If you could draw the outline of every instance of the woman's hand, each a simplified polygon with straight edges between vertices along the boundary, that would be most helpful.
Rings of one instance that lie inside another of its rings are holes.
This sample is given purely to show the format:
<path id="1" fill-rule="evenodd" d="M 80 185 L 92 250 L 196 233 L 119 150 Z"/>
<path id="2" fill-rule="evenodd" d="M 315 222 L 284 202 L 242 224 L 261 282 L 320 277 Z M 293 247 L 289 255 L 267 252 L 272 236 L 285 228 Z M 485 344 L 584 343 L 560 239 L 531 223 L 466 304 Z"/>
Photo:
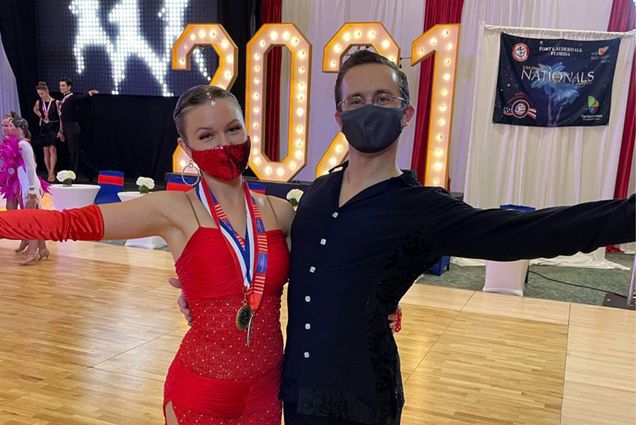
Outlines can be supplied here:
<path id="1" fill-rule="evenodd" d="M 27 195 L 27 199 L 25 205 L 26 209 L 33 209 L 37 208 L 37 200 L 38 202 L 37 196 L 35 193 L 31 193 Z"/>

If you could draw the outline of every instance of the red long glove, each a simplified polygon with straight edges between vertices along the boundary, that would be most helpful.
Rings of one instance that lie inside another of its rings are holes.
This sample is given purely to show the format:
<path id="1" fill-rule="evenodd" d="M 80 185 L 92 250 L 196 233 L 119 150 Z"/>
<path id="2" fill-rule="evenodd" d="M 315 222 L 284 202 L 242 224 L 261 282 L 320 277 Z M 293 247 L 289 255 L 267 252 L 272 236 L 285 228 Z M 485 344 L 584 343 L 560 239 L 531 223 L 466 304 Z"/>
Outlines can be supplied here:
<path id="1" fill-rule="evenodd" d="M 51 240 L 55 241 L 76 240 L 102 240 L 104 233 L 104 222 L 100 208 L 95 205 L 91 205 L 83 208 L 60 211 L 29 209 L 0 212 L 0 238 L 19 240 Z"/>

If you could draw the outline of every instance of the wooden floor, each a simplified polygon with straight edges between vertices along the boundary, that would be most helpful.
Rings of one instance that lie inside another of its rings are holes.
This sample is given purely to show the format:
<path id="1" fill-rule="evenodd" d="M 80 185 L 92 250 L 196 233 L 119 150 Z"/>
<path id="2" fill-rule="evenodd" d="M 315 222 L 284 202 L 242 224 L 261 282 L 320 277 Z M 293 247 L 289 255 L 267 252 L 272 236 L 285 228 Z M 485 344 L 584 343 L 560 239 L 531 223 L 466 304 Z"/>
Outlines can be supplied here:
<path id="1" fill-rule="evenodd" d="M 126 248 L 96 243 L 51 244 L 51 259 L 32 267 L 19 267 L 12 249 L 17 243 L 0 240 L 0 424 L 50 425 L 161 424 L 162 379 L 187 327 L 174 303 L 178 293 L 165 282 L 173 273 L 173 263 L 169 253 Z M 633 311 L 496 295 L 417 284 L 402 302 L 405 318 L 402 332 L 398 335 L 407 399 L 402 424 L 548 424 L 633 425 L 636 421 L 636 315 Z"/>

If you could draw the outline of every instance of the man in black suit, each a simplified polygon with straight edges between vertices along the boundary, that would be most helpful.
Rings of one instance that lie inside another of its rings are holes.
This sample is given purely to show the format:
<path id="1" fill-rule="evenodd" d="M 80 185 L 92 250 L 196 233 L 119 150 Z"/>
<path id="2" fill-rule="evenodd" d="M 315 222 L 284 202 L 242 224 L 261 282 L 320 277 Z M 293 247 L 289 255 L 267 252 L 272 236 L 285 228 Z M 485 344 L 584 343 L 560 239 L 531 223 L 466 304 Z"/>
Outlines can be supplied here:
<path id="1" fill-rule="evenodd" d="M 58 138 L 63 142 L 67 143 L 70 159 L 70 168 L 77 174 L 79 165 L 80 147 L 80 140 L 81 130 L 78 121 L 79 108 L 82 101 L 99 93 L 97 90 L 89 90 L 85 95 L 78 95 L 73 92 L 72 88 L 73 86 L 71 80 L 67 78 L 62 78 L 59 83 L 59 87 L 60 91 L 64 97 L 60 102 L 60 111 L 61 123 Z"/>

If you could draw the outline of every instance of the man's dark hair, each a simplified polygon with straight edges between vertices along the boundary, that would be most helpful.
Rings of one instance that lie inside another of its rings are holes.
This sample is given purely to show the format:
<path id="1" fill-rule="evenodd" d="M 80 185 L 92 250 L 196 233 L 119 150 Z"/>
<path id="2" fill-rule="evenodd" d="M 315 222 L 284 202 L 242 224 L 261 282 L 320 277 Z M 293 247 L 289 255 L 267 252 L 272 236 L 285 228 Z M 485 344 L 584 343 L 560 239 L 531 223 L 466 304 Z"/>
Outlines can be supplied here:
<path id="1" fill-rule="evenodd" d="M 60 82 L 64 82 L 70 87 L 74 86 L 73 85 L 72 81 L 68 78 L 62 78 L 61 77 Z"/>
<path id="2" fill-rule="evenodd" d="M 341 91 L 342 81 L 346 73 L 351 69 L 356 66 L 375 63 L 386 65 L 394 71 L 398 78 L 398 86 L 400 90 L 400 96 L 405 99 L 407 105 L 410 101 L 410 97 L 407 77 L 397 66 L 397 65 L 385 57 L 367 49 L 359 50 L 354 53 L 343 63 L 337 76 L 335 88 L 335 97 L 336 107 L 339 111 L 339 104 L 342 100 L 342 95 Z"/>

